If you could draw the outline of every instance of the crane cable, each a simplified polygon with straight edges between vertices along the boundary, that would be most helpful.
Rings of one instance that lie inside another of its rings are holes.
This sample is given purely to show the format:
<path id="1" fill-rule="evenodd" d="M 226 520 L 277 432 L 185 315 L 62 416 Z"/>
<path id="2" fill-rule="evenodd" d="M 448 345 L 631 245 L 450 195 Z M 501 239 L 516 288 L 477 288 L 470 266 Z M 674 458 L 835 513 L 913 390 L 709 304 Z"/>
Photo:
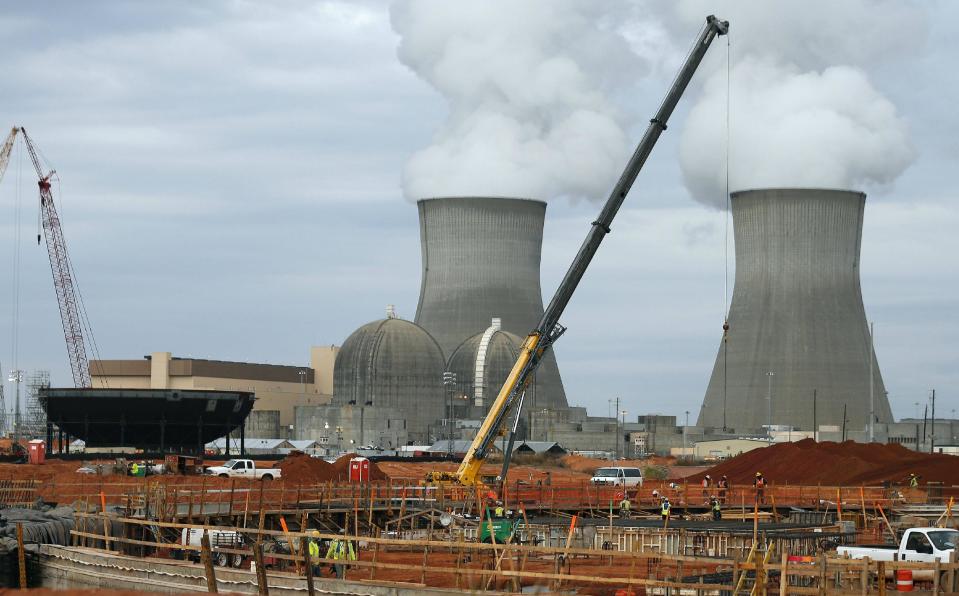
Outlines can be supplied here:
<path id="1" fill-rule="evenodd" d="M 730 150 L 730 37 L 727 32 L 726 79 L 725 134 L 725 189 L 724 256 L 723 322 L 723 339 L 722 343 L 723 357 L 723 431 L 727 430 L 728 353 L 729 309 L 729 234 L 731 211 L 731 201 L 729 191 Z"/>
<path id="2" fill-rule="evenodd" d="M 100 369 L 102 359 L 85 304 L 69 251 L 66 251 L 67 267 L 75 290 L 78 309 L 81 319 L 81 325 L 83 328 L 83 335 L 92 356 L 92 360 L 96 360 Z M 55 171 L 53 175 L 56 179 L 57 183 L 57 196 L 59 197 L 60 208 L 59 213 L 62 219 L 64 205 L 62 192 L 61 179 Z M 106 378 L 102 376 L 102 369 L 101 376 L 103 387 L 109 388 Z M 91 358 L 88 358 L 87 365 L 89 369 Z"/>
<path id="3" fill-rule="evenodd" d="M 12 283 L 11 344 L 11 352 L 13 367 L 10 373 L 9 380 L 14 382 L 19 373 L 19 361 L 18 357 L 19 339 L 20 305 L 21 249 L 20 244 L 22 233 L 21 215 L 22 211 L 22 173 L 23 151 L 17 142 L 17 161 L 18 165 L 15 189 L 14 214 L 14 241 Z M 14 410 L 15 414 L 19 404 L 19 385 L 17 385 Z M 17 424 L 18 420 L 14 417 L 13 424 Z M 14 427 L 13 431 L 19 430 Z"/>

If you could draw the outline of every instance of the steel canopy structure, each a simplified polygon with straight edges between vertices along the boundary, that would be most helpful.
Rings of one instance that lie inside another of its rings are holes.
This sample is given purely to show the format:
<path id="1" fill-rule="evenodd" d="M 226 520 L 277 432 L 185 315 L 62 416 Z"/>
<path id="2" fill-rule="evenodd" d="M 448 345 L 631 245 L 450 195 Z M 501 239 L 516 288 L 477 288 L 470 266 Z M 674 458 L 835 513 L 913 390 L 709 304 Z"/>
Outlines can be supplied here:
<path id="1" fill-rule="evenodd" d="M 255 398 L 253 392 L 233 391 L 155 389 L 122 389 L 48 388 L 40 390 L 40 401 L 47 413 L 48 444 L 53 444 L 52 429 L 54 425 L 70 436 L 82 439 L 88 447 L 135 447 L 147 451 L 172 452 L 177 451 L 202 453 L 204 444 L 236 431 L 243 433 L 245 419 L 252 409 Z"/>

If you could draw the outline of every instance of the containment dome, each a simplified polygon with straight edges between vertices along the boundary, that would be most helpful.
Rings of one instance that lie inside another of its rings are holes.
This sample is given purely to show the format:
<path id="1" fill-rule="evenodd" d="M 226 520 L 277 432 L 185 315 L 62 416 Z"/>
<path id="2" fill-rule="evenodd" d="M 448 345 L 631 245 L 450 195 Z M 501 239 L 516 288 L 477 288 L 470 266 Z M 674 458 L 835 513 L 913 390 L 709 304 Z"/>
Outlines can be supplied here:
<path id="1" fill-rule="evenodd" d="M 489 328 L 463 341 L 452 353 L 447 364 L 447 370 L 455 374 L 455 394 L 467 398 L 471 405 L 487 409 L 497 395 L 516 361 L 523 339 L 516 335 L 502 329 L 500 319 L 494 318 Z M 533 402 L 527 402 L 527 407 Z"/>
<path id="2" fill-rule="evenodd" d="M 429 333 L 414 323 L 398 318 L 387 317 L 364 325 L 349 336 L 343 344 L 336 358 L 334 370 L 333 405 L 379 406 L 396 408 L 407 415 L 408 430 L 411 435 L 424 433 L 433 421 L 443 417 L 444 392 L 442 384 L 445 360 L 442 350 Z"/>

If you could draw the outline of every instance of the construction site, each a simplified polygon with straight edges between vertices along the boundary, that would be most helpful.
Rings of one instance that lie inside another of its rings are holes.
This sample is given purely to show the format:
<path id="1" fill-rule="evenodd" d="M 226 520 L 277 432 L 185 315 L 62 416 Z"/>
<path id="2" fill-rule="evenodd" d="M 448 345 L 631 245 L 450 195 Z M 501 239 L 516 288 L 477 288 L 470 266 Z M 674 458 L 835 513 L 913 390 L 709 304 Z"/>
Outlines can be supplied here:
<path id="1" fill-rule="evenodd" d="M 594 220 L 580 222 L 586 236 L 547 302 L 540 283 L 547 203 L 518 196 L 430 196 L 417 197 L 422 273 L 415 317 L 405 321 L 390 304 L 384 318 L 361 324 L 340 343 L 311 347 L 308 365 L 241 362 L 151 352 L 142 358 L 102 358 L 68 252 L 58 209 L 59 177 L 23 125 L 12 128 L 0 150 L 0 182 L 16 147 L 36 175 L 39 197 L 37 244 L 44 240 L 73 383 L 52 385 L 50 371 L 25 372 L 18 361 L 19 282 L 15 282 L 13 393 L 0 398 L 0 587 L 75 592 L 413 595 L 502 594 L 663 595 L 884 594 L 888 591 L 959 593 L 959 441 L 959 420 L 936 417 L 935 389 L 923 418 L 895 420 L 865 310 L 859 275 L 866 194 L 852 189 L 785 186 L 730 191 L 726 159 L 726 234 L 734 233 L 736 270 L 731 301 L 724 286 L 722 336 L 697 417 L 643 414 L 630 421 L 618 398 L 609 400 L 607 416 L 593 416 L 572 401 L 553 347 L 567 331 L 561 319 L 689 84 L 717 39 L 727 41 L 731 23 L 711 15 L 703 22 L 676 75 Z"/>

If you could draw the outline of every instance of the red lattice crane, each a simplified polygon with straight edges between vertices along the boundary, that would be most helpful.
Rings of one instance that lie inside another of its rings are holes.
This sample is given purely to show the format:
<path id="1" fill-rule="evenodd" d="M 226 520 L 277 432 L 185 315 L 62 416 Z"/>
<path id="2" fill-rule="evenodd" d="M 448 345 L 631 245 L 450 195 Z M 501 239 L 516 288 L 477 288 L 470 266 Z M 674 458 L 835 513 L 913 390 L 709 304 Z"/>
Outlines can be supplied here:
<path id="1" fill-rule="evenodd" d="M 36 150 L 24 127 L 20 127 L 20 131 L 38 176 L 41 216 L 55 291 L 57 297 L 66 344 L 75 386 L 81 388 L 91 387 L 91 379 L 83 334 L 83 328 L 77 292 L 73 280 L 73 274 L 58 214 L 54 203 L 50 181 L 55 172 L 52 170 L 45 174 Z"/>

